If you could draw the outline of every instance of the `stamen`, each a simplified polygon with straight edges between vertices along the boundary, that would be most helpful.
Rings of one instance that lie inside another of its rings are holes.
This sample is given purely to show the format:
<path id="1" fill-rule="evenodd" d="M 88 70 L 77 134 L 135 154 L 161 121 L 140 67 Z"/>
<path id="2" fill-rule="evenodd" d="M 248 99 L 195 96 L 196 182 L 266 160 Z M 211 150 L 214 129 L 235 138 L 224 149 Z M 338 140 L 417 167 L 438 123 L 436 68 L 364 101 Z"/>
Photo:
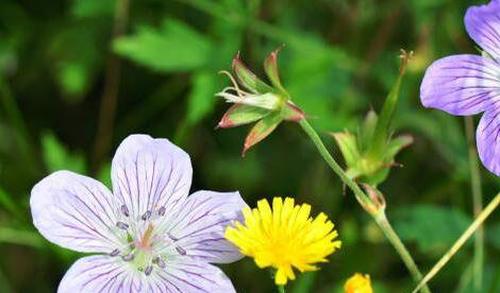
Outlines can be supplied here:
<path id="1" fill-rule="evenodd" d="M 174 241 L 177 241 L 179 239 L 175 237 L 169 232 L 167 234 L 170 239 Z"/>
<path id="2" fill-rule="evenodd" d="M 133 252 L 132 252 L 127 255 L 122 256 L 122 259 L 125 261 L 131 261 L 133 260 L 135 256 Z"/>
<path id="3" fill-rule="evenodd" d="M 113 257 L 117 256 L 120 252 L 120 250 L 118 249 L 116 249 L 112 251 L 109 255 Z"/>
<path id="4" fill-rule="evenodd" d="M 162 258 L 158 256 L 159 257 L 157 257 L 153 259 L 153 263 L 159 266 L 160 268 L 164 269 L 166 267 L 166 263 L 165 262 Z"/>
<path id="5" fill-rule="evenodd" d="M 166 208 L 162 206 L 158 211 L 158 215 L 160 216 L 164 216 L 166 211 Z"/>
<path id="6" fill-rule="evenodd" d="M 151 266 L 147 266 L 144 272 L 146 276 L 149 276 L 151 273 L 153 269 L 154 268 L 150 265 Z"/>
<path id="7" fill-rule="evenodd" d="M 149 210 L 147 211 L 142 215 L 141 219 L 145 221 L 149 219 L 151 216 L 152 212 Z"/>
<path id="8" fill-rule="evenodd" d="M 186 250 L 185 250 L 182 248 L 178 246 L 175 247 L 175 248 L 179 254 L 183 256 L 187 254 Z"/>
<path id="9" fill-rule="evenodd" d="M 127 217 L 129 217 L 130 213 L 129 215 L 129 211 L 128 208 L 124 205 L 122 205 L 120 209 L 123 214 Z"/>
<path id="10" fill-rule="evenodd" d="M 116 226 L 121 229 L 123 230 L 127 230 L 129 227 L 129 225 L 123 222 L 120 221 L 116 223 Z"/>

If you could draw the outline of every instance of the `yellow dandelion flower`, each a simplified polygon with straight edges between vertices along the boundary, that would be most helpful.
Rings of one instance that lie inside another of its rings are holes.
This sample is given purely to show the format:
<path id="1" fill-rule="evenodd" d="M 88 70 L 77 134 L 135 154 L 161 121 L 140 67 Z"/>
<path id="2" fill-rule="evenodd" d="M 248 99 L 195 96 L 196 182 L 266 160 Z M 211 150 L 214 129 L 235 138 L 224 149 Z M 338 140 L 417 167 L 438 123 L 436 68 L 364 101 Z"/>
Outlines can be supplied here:
<path id="1" fill-rule="evenodd" d="M 338 234 L 333 224 L 323 212 L 315 218 L 310 217 L 311 206 L 307 204 L 295 205 L 293 198 L 281 198 L 277 197 L 273 199 L 271 208 L 268 201 L 264 199 L 259 201 L 255 209 L 246 208 L 243 210 L 244 224 L 235 221 L 234 226 L 226 228 L 225 238 L 237 246 L 244 255 L 254 258 L 257 265 L 261 268 L 271 267 L 276 269 L 275 280 L 276 285 L 285 285 L 287 281 L 295 279 L 293 266 L 301 272 L 319 269 L 313 264 L 320 262 L 327 262 L 326 257 L 341 247 L 341 242 L 337 240 Z"/>
<path id="2" fill-rule="evenodd" d="M 344 289 L 345 293 L 373 293 L 373 290 L 371 284 L 370 276 L 366 274 L 365 275 L 359 274 L 361 273 L 356 273 L 345 282 Z"/>

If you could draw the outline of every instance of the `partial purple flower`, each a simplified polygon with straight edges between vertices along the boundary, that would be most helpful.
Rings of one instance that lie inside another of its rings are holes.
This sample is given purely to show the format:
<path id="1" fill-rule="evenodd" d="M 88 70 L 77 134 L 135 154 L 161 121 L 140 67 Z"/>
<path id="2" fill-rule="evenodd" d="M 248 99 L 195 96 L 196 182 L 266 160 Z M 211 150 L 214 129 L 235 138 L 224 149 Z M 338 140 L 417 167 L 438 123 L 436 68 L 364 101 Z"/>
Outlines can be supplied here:
<path id="1" fill-rule="evenodd" d="M 475 55 L 459 55 L 449 56 L 436 61 L 427 70 L 421 85 L 421 101 L 424 106 L 439 109 L 454 115 L 467 116 L 484 112 L 476 132 L 476 141 L 480 158 L 485 167 L 493 173 L 500 177 L 500 0 L 493 0 L 489 4 L 480 6 L 473 6 L 468 9 L 465 16 L 465 26 L 469 35 L 484 51 L 483 56 Z"/>
<path id="2" fill-rule="evenodd" d="M 32 190 L 30 202 L 34 225 L 48 240 L 63 247 L 85 253 L 97 253 L 98 255 L 84 257 L 73 264 L 59 285 L 58 292 L 235 292 L 232 283 L 222 271 L 209 263 L 231 263 L 242 257 L 238 250 L 224 238 L 224 228 L 234 220 L 240 220 L 242 208 L 246 206 L 238 192 L 224 193 L 209 191 L 200 191 L 188 196 L 192 177 L 192 169 L 189 155 L 166 139 L 154 139 L 146 135 L 131 135 L 123 141 L 117 150 L 112 162 L 112 174 L 113 194 L 102 184 L 96 180 L 67 171 L 58 171 L 41 180 Z"/>

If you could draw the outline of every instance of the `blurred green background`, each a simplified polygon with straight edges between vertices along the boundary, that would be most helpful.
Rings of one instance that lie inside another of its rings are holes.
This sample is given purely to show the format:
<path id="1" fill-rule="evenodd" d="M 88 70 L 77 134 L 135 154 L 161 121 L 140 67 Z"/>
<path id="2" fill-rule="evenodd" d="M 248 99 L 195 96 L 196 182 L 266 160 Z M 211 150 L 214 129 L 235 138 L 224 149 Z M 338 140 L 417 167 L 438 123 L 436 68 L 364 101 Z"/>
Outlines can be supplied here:
<path id="1" fill-rule="evenodd" d="M 146 0 L 57 0 L 50 1 L 0 0 L 0 292 L 54 292 L 65 271 L 79 255 L 51 244 L 40 236 L 33 227 L 29 210 L 29 193 L 34 184 L 52 171 L 66 169 L 90 175 L 109 183 L 109 164 L 116 145 L 130 133 L 144 133 L 171 139 L 191 155 L 194 167 L 193 189 L 239 190 L 251 206 L 262 197 L 291 196 L 314 205 L 313 212 L 326 211 L 337 225 L 343 246 L 319 272 L 305 274 L 290 286 L 289 292 L 338 292 L 346 279 L 355 272 L 370 273 L 376 292 L 409 292 L 413 284 L 403 264 L 381 233 L 348 192 L 344 196 L 342 186 L 295 123 L 286 123 L 243 158 L 239 156 L 246 129 L 213 130 L 228 105 L 213 95 L 229 83 L 216 73 L 228 69 L 236 52 L 257 72 L 262 72 L 261 64 L 268 52 L 284 44 L 279 62 L 283 81 L 295 101 L 311 118 L 311 122 L 324 136 L 330 149 L 341 162 L 341 157 L 328 131 L 356 130 L 356 125 L 370 108 L 379 110 L 398 73 L 399 48 L 416 51 L 405 79 L 395 119 L 397 133 L 411 133 L 416 141 L 396 158 L 405 167 L 393 169 L 388 180 L 380 186 L 388 202 L 388 215 L 423 271 L 427 271 L 471 222 L 472 208 L 467 151 L 462 118 L 423 108 L 419 102 L 419 86 L 424 70 L 433 60 L 451 54 L 477 52 L 463 27 L 463 16 L 468 5 L 483 1 L 433 0 Z M 430 284 L 436 292 L 470 292 L 472 246 L 470 242 Z M 267 271 L 259 270 L 248 258 L 223 267 L 240 292 L 271 292 L 275 290 Z M 496 215 L 487 221 L 484 292 L 500 292 L 500 221 Z M 485 202 L 500 189 L 500 181 L 481 167 Z M 112 106 L 113 96 L 117 97 L 116 109 Z"/>

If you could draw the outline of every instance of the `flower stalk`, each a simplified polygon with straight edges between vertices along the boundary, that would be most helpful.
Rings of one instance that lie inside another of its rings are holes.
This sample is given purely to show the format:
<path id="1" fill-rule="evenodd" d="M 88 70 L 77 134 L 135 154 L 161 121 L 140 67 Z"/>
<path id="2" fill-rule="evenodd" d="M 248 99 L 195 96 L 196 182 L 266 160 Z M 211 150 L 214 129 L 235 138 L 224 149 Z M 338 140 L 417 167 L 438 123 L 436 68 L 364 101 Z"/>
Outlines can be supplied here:
<path id="1" fill-rule="evenodd" d="M 478 156 L 475 150 L 474 139 L 474 125 L 472 117 L 465 117 L 465 128 L 468 148 L 471 185 L 473 207 L 473 211 L 475 218 L 479 215 L 482 209 L 482 197 L 481 181 Z M 484 252 L 484 229 L 480 226 L 475 234 L 474 245 L 473 274 L 473 284 L 475 292 L 481 292 L 483 274 Z"/>
<path id="2" fill-rule="evenodd" d="M 394 248 L 398 253 L 416 282 L 420 282 L 422 279 L 422 274 L 415 263 L 412 257 L 399 237 L 392 227 L 385 214 L 385 208 L 373 209 L 374 203 L 370 197 L 362 191 L 358 184 L 349 177 L 331 155 L 328 151 L 318 134 L 306 119 L 301 119 L 299 123 L 302 128 L 314 144 L 322 157 L 334 172 L 341 178 L 342 182 L 348 186 L 354 193 L 355 197 L 362 207 L 370 214 Z M 421 291 L 425 293 L 429 293 L 430 289 L 424 284 L 421 288 Z"/>
<path id="3" fill-rule="evenodd" d="M 280 293 L 284 293 L 286 292 L 285 287 L 284 285 L 278 285 L 277 288 L 278 288 L 278 292 Z"/>
<path id="4" fill-rule="evenodd" d="M 425 276 L 416 288 L 411 293 L 415 293 L 422 288 L 433 278 L 460 249 L 466 242 L 476 231 L 491 213 L 497 208 L 500 203 L 500 193 L 497 194 L 484 209 L 476 218 L 472 223 L 466 230 L 452 246 Z"/>

